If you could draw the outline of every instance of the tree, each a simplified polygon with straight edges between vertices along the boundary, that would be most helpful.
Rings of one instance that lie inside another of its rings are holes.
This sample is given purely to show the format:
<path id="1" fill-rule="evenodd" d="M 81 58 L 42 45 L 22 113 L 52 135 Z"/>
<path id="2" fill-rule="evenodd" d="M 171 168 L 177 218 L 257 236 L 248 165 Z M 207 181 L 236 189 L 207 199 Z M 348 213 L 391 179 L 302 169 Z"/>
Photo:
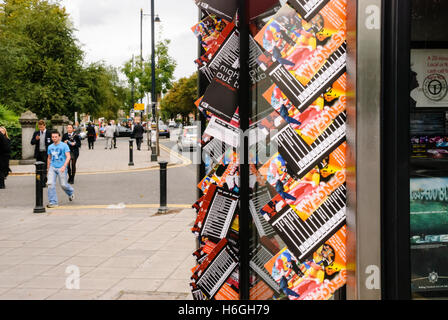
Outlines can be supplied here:
<path id="1" fill-rule="evenodd" d="M 129 86 L 135 88 L 134 97 L 134 102 L 144 97 L 148 93 L 152 93 L 152 69 L 151 56 L 142 63 L 140 63 L 140 57 L 137 59 L 132 58 L 124 64 L 122 71 L 127 77 Z M 155 72 L 156 80 L 156 95 L 159 96 L 166 93 L 170 89 L 172 88 L 172 82 L 174 78 L 174 72 L 177 65 L 176 61 L 171 57 L 170 57 L 168 52 L 170 40 L 162 40 L 156 44 L 155 51 L 155 64 L 156 68 Z"/>
<path id="2" fill-rule="evenodd" d="M 108 119 L 115 119 L 119 110 L 120 109 L 125 107 L 127 96 L 127 90 L 119 81 L 117 70 L 102 63 L 92 63 L 83 72 L 78 85 L 78 94 L 75 98 L 75 103 L 78 110 L 82 110 L 82 112 L 90 114 L 96 117 L 102 116 Z"/>
<path id="3" fill-rule="evenodd" d="M 76 81 L 78 75 L 82 69 L 83 52 L 78 46 L 65 10 L 57 4 L 53 4 L 48 1 L 36 0 L 6 0 L 0 5 L 2 13 L 0 20 L 0 79 L 0 102 L 10 106 L 19 112 L 29 109 L 42 117 L 51 117 L 54 113 L 65 114 L 71 105 L 77 90 Z"/>
<path id="4" fill-rule="evenodd" d="M 128 91 L 118 79 L 117 70 L 101 63 L 85 64 L 84 55 L 74 35 L 74 29 L 65 10 L 56 2 L 45 0 L 4 0 L 0 5 L 0 104 L 5 104 L 17 114 L 29 109 L 41 117 L 51 118 L 55 114 L 73 116 L 75 112 L 86 113 L 96 116 L 106 115 L 111 118 L 115 118 L 119 108 L 123 107 L 127 99 Z"/>
<path id="5" fill-rule="evenodd" d="M 197 100 L 197 85 L 198 77 L 197 73 L 195 73 L 187 78 L 182 78 L 175 82 L 172 88 L 164 97 L 161 102 L 161 106 L 162 114 L 164 119 L 171 119 L 181 115 L 184 123 L 189 114 L 196 111 L 195 101 Z"/>

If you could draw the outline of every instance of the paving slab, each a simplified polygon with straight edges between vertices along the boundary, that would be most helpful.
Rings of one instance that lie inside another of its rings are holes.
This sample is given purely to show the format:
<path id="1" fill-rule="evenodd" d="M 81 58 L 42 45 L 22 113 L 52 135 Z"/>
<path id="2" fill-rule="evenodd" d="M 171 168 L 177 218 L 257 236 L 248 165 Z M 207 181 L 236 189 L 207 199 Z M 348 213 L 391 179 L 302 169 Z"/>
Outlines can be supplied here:
<path id="1" fill-rule="evenodd" d="M 59 214 L 48 213 L 36 216 L 26 208 L 14 208 L 11 216 L 11 209 L 0 208 L 0 226 L 7 230 L 9 225 L 14 232 L 7 234 L 23 240 L 0 240 L 0 299 L 69 300 L 114 299 L 124 300 L 157 299 L 191 299 L 188 289 L 191 274 L 190 270 L 195 263 L 190 253 L 195 246 L 194 238 L 188 228 L 194 220 L 195 212 L 191 209 L 180 210 L 174 214 L 161 216 L 155 215 L 155 208 L 150 214 L 147 209 L 134 209 L 126 208 L 118 213 L 111 209 L 93 210 L 82 215 L 75 215 L 64 210 Z M 70 290 L 66 289 L 66 282 L 70 274 L 66 273 L 68 267 L 77 267 L 80 273 L 80 290 Z M 99 229 L 108 234 L 98 234 Z M 29 233 L 33 236 L 26 238 L 25 233 Z"/>
<path id="2" fill-rule="evenodd" d="M 59 289 L 50 289 L 30 288 L 26 288 L 24 289 L 13 289 L 6 292 L 0 296 L 0 300 L 42 300 L 46 299 L 57 292 Z"/>

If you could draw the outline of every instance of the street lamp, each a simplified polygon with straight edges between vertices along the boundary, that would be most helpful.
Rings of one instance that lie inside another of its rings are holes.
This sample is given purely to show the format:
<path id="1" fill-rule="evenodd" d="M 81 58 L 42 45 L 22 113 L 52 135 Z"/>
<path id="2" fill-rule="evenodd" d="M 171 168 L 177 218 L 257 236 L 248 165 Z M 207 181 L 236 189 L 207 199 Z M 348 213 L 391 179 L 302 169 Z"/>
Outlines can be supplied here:
<path id="1" fill-rule="evenodd" d="M 155 15 L 154 4 L 154 0 L 151 0 L 151 52 L 151 82 L 152 88 L 151 92 L 152 112 L 153 117 L 156 122 L 156 152 L 158 156 L 160 155 L 159 140 L 159 122 L 156 105 L 157 104 L 156 87 L 155 64 L 155 28 L 154 24 L 155 22 L 159 23 L 161 20 L 158 15 Z M 140 47 L 141 67 L 143 63 L 142 33 L 143 16 L 149 16 L 149 14 L 144 14 L 141 8 L 141 22 L 140 27 L 141 27 L 140 31 L 141 35 Z"/>

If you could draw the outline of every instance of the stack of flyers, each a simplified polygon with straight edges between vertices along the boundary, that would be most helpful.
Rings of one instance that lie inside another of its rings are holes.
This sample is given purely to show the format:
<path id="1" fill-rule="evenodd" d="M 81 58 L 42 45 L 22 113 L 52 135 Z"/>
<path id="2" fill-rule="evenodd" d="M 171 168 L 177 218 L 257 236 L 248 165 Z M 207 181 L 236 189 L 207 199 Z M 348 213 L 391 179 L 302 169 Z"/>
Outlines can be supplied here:
<path id="1" fill-rule="evenodd" d="M 324 93 L 320 96 L 304 111 L 300 112 L 283 93 L 278 86 L 274 85 L 269 88 L 263 95 L 263 96 L 270 104 L 283 118 L 308 144 L 312 144 L 332 122 L 338 116 L 346 110 L 346 74 L 343 74 L 337 81 L 330 85 Z"/>
<path id="2" fill-rule="evenodd" d="M 201 9 L 209 13 L 209 14 L 213 14 L 221 18 L 229 20 L 233 20 L 237 11 L 238 6 L 238 2 L 235 0 L 228 0 L 224 1 L 220 0 L 195 0 L 196 5 Z"/>
<path id="3" fill-rule="evenodd" d="M 346 226 L 342 226 L 329 240 L 324 243 L 305 260 L 299 261 L 291 251 L 285 248 L 276 254 L 271 260 L 266 263 L 264 267 L 279 285 L 284 295 L 293 300 L 327 300 L 331 298 L 335 291 L 345 285 L 347 276 L 346 265 Z"/>
<path id="4" fill-rule="evenodd" d="M 203 193 L 207 193 L 211 184 L 213 184 L 223 188 L 226 190 L 231 191 L 235 193 L 239 193 L 239 167 L 236 156 L 230 163 L 226 164 L 222 161 L 214 166 L 210 173 L 205 177 L 201 181 L 198 185 L 198 187 Z"/>
<path id="5" fill-rule="evenodd" d="M 309 21 L 306 20 L 287 4 L 275 15 L 257 35 L 254 39 L 267 51 L 257 59 L 261 67 L 301 113 L 326 90 L 328 86 L 344 74 L 346 66 L 346 0 L 334 0 L 327 3 L 320 12 Z"/>
<path id="6" fill-rule="evenodd" d="M 201 44 L 205 51 L 209 51 L 212 48 L 217 47 L 218 43 L 224 41 L 220 38 L 222 37 L 221 33 L 229 23 L 227 20 L 217 17 L 213 15 L 209 15 L 192 28 L 192 30 L 199 40 Z"/>
<path id="7" fill-rule="evenodd" d="M 209 13 L 209 14 L 213 14 L 225 19 L 230 20 L 234 18 L 238 8 L 238 1 L 234 0 L 195 0 L 195 3 L 203 10 Z M 279 0 L 248 0 L 249 18 L 252 20 L 256 19 L 267 14 L 271 14 L 276 11 L 280 7 Z"/>
<path id="8" fill-rule="evenodd" d="M 219 299 L 236 300 L 239 295 L 238 292 L 238 286 L 237 275 L 234 275 L 234 271 L 238 268 L 238 262 L 236 254 L 228 244 L 227 239 L 223 239 L 216 244 L 216 245 L 202 261 L 201 264 L 193 269 L 193 275 L 191 278 L 192 281 L 190 285 L 193 293 L 193 297 L 197 300 L 214 299 L 217 294 Z"/>
<path id="9" fill-rule="evenodd" d="M 345 253 L 346 231 L 346 82 L 346 0 L 287 0 L 282 6 L 278 0 L 249 0 L 249 72 L 252 94 L 250 127 L 247 133 L 249 145 L 249 213 L 253 221 L 250 242 L 250 299 L 327 300 L 346 283 L 346 260 Z M 207 79 L 209 84 L 203 96 L 195 104 L 208 123 L 201 138 L 202 151 L 210 163 L 208 172 L 198 185 L 203 195 L 193 206 L 198 213 L 191 231 L 198 237 L 199 249 L 193 253 L 198 265 L 192 270 L 191 287 L 194 300 L 237 300 L 239 296 L 238 252 L 239 246 L 240 155 L 238 154 L 243 135 L 240 129 L 240 115 L 238 101 L 240 69 L 240 38 L 238 24 L 238 1 L 194 0 L 199 7 L 207 16 L 192 28 L 205 52 L 196 62 L 199 70 Z"/>

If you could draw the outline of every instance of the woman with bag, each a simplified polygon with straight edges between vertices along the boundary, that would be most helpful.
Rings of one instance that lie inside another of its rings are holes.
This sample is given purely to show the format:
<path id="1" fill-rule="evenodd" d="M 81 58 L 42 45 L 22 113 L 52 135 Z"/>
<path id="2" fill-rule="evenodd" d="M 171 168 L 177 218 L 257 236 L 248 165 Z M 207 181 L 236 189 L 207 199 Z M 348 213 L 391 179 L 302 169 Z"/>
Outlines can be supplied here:
<path id="1" fill-rule="evenodd" d="M 10 141 L 6 128 L 2 127 L 0 127 L 0 189 L 5 189 L 5 180 L 11 171 L 9 167 L 9 163 L 10 157 L 11 152 Z"/>

